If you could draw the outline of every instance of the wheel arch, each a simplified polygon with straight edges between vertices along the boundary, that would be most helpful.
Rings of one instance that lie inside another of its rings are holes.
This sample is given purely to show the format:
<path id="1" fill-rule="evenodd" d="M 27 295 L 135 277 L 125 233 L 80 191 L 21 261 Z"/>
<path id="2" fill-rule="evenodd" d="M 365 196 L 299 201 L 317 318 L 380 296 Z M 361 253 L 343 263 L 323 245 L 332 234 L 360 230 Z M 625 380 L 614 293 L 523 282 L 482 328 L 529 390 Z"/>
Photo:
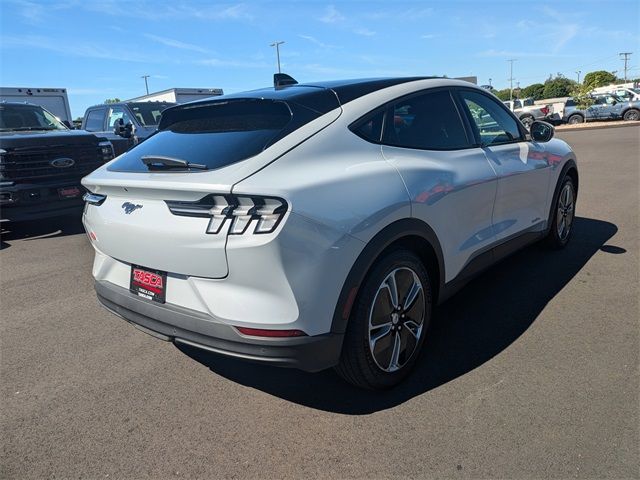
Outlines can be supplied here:
<path id="1" fill-rule="evenodd" d="M 394 248 L 404 247 L 414 252 L 423 262 L 430 277 L 432 292 L 432 305 L 437 304 L 438 295 L 444 285 L 445 271 L 444 259 L 439 241 L 433 229 L 423 221 L 413 218 L 406 218 L 392 223 L 376 234 L 366 245 L 354 263 L 342 287 L 334 312 L 331 328 L 332 333 L 345 333 L 350 314 L 362 284 L 367 274 L 381 255 Z"/>
<path id="2" fill-rule="evenodd" d="M 547 232 L 549 231 L 553 219 L 554 209 L 560 190 L 563 180 L 567 175 L 571 177 L 574 182 L 575 192 L 575 201 L 577 201 L 579 188 L 579 176 L 576 162 L 572 157 L 566 161 L 557 179 L 551 203 L 549 209 L 547 224 Z"/>

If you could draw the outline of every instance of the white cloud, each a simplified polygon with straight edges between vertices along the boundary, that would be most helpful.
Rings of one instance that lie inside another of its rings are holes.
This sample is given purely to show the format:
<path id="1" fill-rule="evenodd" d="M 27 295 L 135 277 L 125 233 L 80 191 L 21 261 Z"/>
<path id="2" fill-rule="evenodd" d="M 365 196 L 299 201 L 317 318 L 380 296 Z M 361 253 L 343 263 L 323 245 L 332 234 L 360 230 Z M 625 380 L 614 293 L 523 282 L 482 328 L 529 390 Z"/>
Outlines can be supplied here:
<path id="1" fill-rule="evenodd" d="M 364 36 L 372 36 L 376 35 L 376 32 L 363 27 L 359 27 L 354 30 L 354 33 Z"/>
<path id="2" fill-rule="evenodd" d="M 422 37 L 420 38 L 425 39 L 432 39 L 438 37 L 438 35 L 434 34 L 424 34 L 420 36 Z"/>
<path id="3" fill-rule="evenodd" d="M 160 59 L 152 58 L 148 55 L 138 54 L 129 50 L 116 49 L 111 46 L 105 46 L 87 43 L 67 43 L 51 42 L 51 38 L 33 35 L 27 35 L 25 36 L 8 36 L 2 37 L 2 46 L 6 48 L 18 47 L 21 48 L 33 48 L 51 51 L 64 55 L 91 58 L 112 60 L 129 62 L 152 63 Z M 161 61 L 168 61 L 166 58 Z"/>
<path id="4" fill-rule="evenodd" d="M 228 60 L 216 58 L 211 58 L 207 59 L 201 60 L 195 62 L 196 64 L 205 66 L 214 67 L 223 67 L 246 68 L 265 68 L 269 66 L 266 62 L 262 61 L 250 61 L 232 60 Z"/>
<path id="5" fill-rule="evenodd" d="M 394 10 L 380 10 L 368 13 L 364 15 L 367 18 L 377 20 L 416 20 L 423 19 L 432 15 L 434 10 L 430 7 L 425 8 L 411 8 L 404 10 L 392 9 Z"/>
<path id="6" fill-rule="evenodd" d="M 203 53 L 207 53 L 207 50 L 197 45 L 192 44 L 169 38 L 147 33 L 148 34 L 144 34 L 145 37 L 159 43 L 170 47 L 184 50 L 188 50 Z"/>
<path id="7" fill-rule="evenodd" d="M 345 17 L 336 9 L 334 5 L 329 5 L 326 10 L 324 15 L 318 19 L 322 22 L 332 24 L 341 22 L 345 20 Z"/>

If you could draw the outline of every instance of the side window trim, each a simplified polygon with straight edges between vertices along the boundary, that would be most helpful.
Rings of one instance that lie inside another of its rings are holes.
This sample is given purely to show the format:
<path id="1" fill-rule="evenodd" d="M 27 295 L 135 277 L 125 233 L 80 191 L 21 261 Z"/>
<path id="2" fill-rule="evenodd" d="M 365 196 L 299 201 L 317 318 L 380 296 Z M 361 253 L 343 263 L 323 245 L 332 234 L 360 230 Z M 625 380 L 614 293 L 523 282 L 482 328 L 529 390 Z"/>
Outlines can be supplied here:
<path id="1" fill-rule="evenodd" d="M 498 105 L 498 108 L 502 108 L 510 116 L 515 120 L 520 136 L 520 137 L 516 139 L 492 144 L 492 146 L 514 144 L 528 141 L 526 131 L 517 117 L 504 103 L 498 99 L 493 97 L 485 92 L 473 88 L 463 87 L 456 87 L 457 93 L 459 100 L 463 107 L 468 121 L 470 122 L 474 122 L 472 115 L 466 103 L 462 97 L 461 92 L 468 91 L 476 93 L 488 98 L 491 101 Z M 478 142 L 478 146 L 483 146 L 480 138 L 477 137 L 476 129 L 473 129 L 476 140 Z M 470 123 L 471 127 L 474 124 Z"/>

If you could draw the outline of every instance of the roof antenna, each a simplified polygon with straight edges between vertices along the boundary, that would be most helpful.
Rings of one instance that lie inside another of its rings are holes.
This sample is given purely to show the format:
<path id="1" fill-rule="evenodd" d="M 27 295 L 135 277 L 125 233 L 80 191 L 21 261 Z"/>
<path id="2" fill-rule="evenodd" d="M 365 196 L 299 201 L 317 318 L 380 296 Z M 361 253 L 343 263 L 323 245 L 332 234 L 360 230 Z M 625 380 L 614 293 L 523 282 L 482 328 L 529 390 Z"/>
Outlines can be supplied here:
<path id="1" fill-rule="evenodd" d="M 282 73 L 275 73 L 274 76 L 274 87 L 277 89 L 287 86 L 298 84 L 298 82 L 292 77 L 286 74 Z"/>

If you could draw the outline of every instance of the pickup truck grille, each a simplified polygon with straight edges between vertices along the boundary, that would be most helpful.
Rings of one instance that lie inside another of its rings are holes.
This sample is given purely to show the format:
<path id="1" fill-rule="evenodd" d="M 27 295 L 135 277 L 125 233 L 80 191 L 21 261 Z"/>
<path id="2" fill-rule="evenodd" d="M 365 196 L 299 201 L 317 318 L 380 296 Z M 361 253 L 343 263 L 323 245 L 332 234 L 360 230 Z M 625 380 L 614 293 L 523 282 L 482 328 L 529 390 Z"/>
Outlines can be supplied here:
<path id="1" fill-rule="evenodd" d="M 19 182 L 24 181 L 36 183 L 40 181 L 46 181 L 54 179 L 71 178 L 80 178 L 90 173 L 104 163 L 100 148 L 96 145 L 62 145 L 56 146 L 31 147 L 23 149 L 15 149 L 3 154 L 0 163 L 0 176 L 1 180 Z M 61 168 L 54 166 L 49 162 L 61 158 L 69 158 L 74 161 L 73 165 Z"/>

